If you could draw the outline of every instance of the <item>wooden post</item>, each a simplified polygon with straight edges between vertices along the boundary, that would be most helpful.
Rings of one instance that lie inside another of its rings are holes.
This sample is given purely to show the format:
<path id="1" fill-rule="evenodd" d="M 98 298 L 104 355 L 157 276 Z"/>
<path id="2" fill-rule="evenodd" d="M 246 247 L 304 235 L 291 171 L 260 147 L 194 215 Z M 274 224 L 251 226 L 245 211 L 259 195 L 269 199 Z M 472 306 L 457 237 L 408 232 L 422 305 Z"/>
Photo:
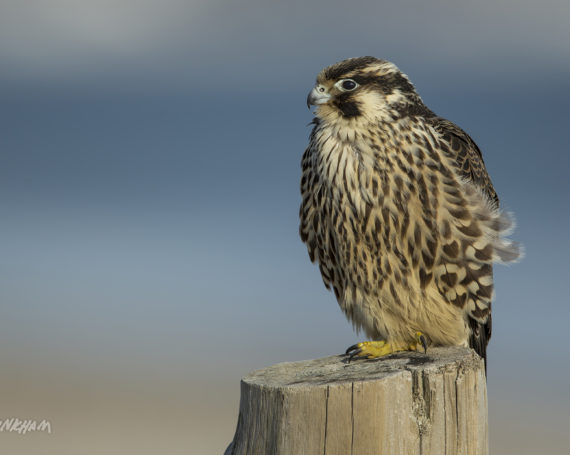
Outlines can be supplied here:
<path id="1" fill-rule="evenodd" d="M 482 359 L 469 349 L 457 347 L 428 349 L 427 354 L 406 352 L 375 360 L 356 360 L 347 365 L 341 355 L 314 360 L 278 364 L 252 373 L 242 379 L 239 415 L 234 440 L 226 450 L 225 455 L 321 455 L 401 454 L 436 455 L 488 455 L 488 441 L 486 379 Z"/>

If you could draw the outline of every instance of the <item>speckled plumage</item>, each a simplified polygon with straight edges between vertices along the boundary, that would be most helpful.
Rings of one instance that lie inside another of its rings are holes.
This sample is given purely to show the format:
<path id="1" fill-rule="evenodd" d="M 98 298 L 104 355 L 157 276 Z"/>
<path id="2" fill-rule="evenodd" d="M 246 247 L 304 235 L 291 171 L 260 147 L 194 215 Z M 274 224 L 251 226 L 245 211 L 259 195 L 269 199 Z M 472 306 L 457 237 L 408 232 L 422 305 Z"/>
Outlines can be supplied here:
<path id="1" fill-rule="evenodd" d="M 333 290 L 340 306 L 348 318 L 371 339 L 399 343 L 413 343 L 416 331 L 427 335 L 433 345 L 470 345 L 484 358 L 491 333 L 491 302 L 493 295 L 492 262 L 511 262 L 519 257 L 519 247 L 504 237 L 513 228 L 510 218 L 499 210 L 498 198 L 486 170 L 479 148 L 465 132 L 452 123 L 437 116 L 425 106 L 408 79 L 391 63 L 370 56 L 342 61 L 325 69 L 317 76 L 317 84 L 309 96 L 308 103 L 318 105 L 310 142 L 302 158 L 300 234 L 312 261 L 317 261 L 326 287 Z"/>

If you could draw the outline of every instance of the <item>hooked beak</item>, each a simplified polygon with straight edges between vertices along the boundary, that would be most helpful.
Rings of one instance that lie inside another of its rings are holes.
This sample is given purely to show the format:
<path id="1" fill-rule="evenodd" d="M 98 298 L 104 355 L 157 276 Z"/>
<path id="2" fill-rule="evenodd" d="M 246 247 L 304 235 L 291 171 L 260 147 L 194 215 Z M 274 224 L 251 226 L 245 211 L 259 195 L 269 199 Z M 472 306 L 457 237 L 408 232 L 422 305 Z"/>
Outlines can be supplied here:
<path id="1" fill-rule="evenodd" d="M 327 103 L 331 97 L 323 86 L 317 85 L 310 91 L 307 97 L 307 106 L 309 109 L 311 105 L 318 105 Z"/>

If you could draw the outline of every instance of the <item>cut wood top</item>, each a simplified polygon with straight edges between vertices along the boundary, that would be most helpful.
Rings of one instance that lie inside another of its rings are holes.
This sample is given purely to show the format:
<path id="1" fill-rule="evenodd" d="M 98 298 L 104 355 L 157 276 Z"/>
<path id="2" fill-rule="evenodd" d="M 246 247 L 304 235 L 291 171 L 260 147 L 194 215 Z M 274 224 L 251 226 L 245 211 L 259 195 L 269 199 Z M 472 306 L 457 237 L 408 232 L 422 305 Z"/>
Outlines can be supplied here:
<path id="1" fill-rule="evenodd" d="M 290 387 L 376 380 L 406 372 L 413 373 L 419 370 L 437 370 L 449 368 L 455 368 L 459 365 L 463 368 L 478 368 L 482 360 L 475 352 L 468 348 L 462 347 L 448 347 L 444 348 L 429 348 L 427 354 L 416 352 L 404 352 L 393 354 L 384 358 L 372 359 L 359 359 L 346 363 L 346 356 L 332 356 L 318 359 L 281 363 L 255 371 L 242 378 L 245 383 L 271 387 Z"/>
<path id="2" fill-rule="evenodd" d="M 425 455 L 488 455 L 487 394 L 483 359 L 470 349 L 461 347 L 429 348 L 427 354 L 416 352 L 403 352 L 377 359 L 367 360 L 359 359 L 347 364 L 345 356 L 333 356 L 319 359 L 277 364 L 251 373 L 242 379 L 239 417 L 234 439 L 226 451 L 227 455 L 303 455 L 324 454 Z"/>

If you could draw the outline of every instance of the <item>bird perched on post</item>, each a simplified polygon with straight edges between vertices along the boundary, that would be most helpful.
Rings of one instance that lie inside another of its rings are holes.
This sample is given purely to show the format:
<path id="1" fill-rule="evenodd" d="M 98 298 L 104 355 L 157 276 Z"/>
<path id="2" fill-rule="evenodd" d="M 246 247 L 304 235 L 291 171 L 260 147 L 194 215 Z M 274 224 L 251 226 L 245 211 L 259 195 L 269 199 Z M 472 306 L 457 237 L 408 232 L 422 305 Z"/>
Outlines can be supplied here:
<path id="1" fill-rule="evenodd" d="M 308 106 L 316 105 L 310 141 L 302 159 L 300 234 L 312 261 L 317 261 L 325 286 L 333 291 L 344 314 L 373 341 L 360 343 L 347 349 L 350 357 L 374 358 L 403 350 L 415 350 L 420 344 L 470 346 L 486 360 L 486 348 L 491 335 L 491 303 L 493 295 L 493 262 L 512 262 L 520 256 L 519 246 L 506 238 L 513 226 L 510 217 L 499 209 L 499 200 L 488 175 L 478 146 L 461 128 L 435 114 L 425 105 L 408 78 L 392 63 L 372 57 L 360 57 L 342 61 L 322 70 L 307 99 Z"/>

